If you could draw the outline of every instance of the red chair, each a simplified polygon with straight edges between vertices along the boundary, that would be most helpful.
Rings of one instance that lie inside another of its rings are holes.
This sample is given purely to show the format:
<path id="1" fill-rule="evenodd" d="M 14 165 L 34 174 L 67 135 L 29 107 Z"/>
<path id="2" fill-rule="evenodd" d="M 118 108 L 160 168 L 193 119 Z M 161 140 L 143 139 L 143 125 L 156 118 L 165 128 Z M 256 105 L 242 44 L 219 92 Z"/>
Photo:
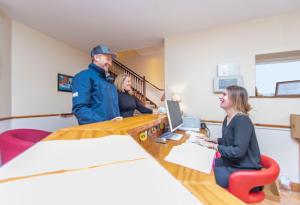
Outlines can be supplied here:
<path id="1" fill-rule="evenodd" d="M 261 155 L 261 164 L 264 168 L 261 170 L 253 170 L 237 171 L 231 174 L 229 180 L 229 184 L 228 191 L 243 201 L 247 203 L 255 203 L 263 201 L 265 197 L 264 191 L 252 192 L 251 191 L 253 188 L 262 186 L 273 183 L 277 178 L 280 172 L 280 168 L 276 161 L 265 155 Z M 216 158 L 221 157 L 217 153 Z"/>
<path id="2" fill-rule="evenodd" d="M 43 130 L 25 129 L 14 129 L 16 130 L 11 130 L 4 132 L 0 135 L 0 147 L 2 164 L 4 164 L 15 157 L 23 152 L 30 147 L 50 134 L 51 134 L 51 132 L 41 131 Z"/>

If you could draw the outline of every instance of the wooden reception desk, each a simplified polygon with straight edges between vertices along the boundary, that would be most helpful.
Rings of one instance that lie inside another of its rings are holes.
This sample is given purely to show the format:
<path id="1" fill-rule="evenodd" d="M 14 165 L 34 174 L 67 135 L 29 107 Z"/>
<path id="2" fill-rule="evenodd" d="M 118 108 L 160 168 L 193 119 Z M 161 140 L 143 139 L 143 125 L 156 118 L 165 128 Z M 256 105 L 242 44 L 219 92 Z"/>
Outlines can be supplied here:
<path id="1" fill-rule="evenodd" d="M 155 143 L 155 138 L 159 136 L 162 132 L 164 127 L 167 123 L 167 117 L 164 115 L 142 115 L 134 117 L 128 118 L 118 121 L 110 121 L 99 123 L 78 126 L 60 129 L 43 140 L 59 140 L 95 138 L 116 134 L 123 134 L 130 135 L 166 169 L 185 187 L 197 197 L 203 204 L 216 205 L 220 204 L 225 205 L 232 205 L 245 204 L 238 199 L 216 184 L 213 173 L 209 174 L 202 173 L 198 171 L 165 161 L 164 159 L 173 147 L 186 141 L 189 136 L 185 135 L 180 141 L 170 141 L 166 144 L 161 144 Z"/>

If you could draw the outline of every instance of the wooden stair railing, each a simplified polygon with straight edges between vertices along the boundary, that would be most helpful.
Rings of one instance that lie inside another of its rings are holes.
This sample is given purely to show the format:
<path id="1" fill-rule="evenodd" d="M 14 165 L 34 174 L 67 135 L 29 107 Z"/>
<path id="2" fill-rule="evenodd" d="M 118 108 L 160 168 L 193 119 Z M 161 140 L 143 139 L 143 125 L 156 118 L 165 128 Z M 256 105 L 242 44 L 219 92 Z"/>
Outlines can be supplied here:
<path id="1" fill-rule="evenodd" d="M 125 73 L 130 76 L 131 80 L 132 87 L 135 92 L 134 92 L 136 97 L 144 104 L 146 104 L 147 100 L 149 102 L 156 107 L 158 106 L 152 101 L 146 97 L 146 84 L 148 84 L 160 91 L 164 91 L 164 89 L 161 89 L 154 85 L 150 82 L 146 80 L 145 76 L 141 76 L 136 73 L 132 70 L 123 64 L 118 61 L 114 59 L 112 65 L 109 70 L 111 74 L 114 78 L 118 75 L 124 73 Z"/>

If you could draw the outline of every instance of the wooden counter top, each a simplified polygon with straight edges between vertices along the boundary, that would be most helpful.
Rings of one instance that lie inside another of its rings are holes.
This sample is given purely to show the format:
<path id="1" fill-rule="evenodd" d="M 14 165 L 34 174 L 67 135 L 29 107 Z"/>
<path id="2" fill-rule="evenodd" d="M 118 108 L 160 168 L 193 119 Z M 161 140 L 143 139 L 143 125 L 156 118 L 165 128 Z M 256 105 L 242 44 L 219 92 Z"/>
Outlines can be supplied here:
<path id="1" fill-rule="evenodd" d="M 74 139 L 95 138 L 115 134 L 129 134 L 165 168 L 204 204 L 215 205 L 240 205 L 244 203 L 238 199 L 216 184 L 213 173 L 207 174 L 188 168 L 165 161 L 164 159 L 169 153 L 173 146 L 175 146 L 185 142 L 189 136 L 183 133 L 184 137 L 179 141 L 170 141 L 166 144 L 161 144 L 155 143 L 155 137 L 148 137 L 146 141 L 139 140 L 139 133 L 148 129 L 161 123 L 167 123 L 167 117 L 164 115 L 141 115 L 134 117 L 128 118 L 118 121 L 108 121 L 100 123 L 70 127 L 61 129 L 44 139 L 45 140 L 67 140 Z"/>

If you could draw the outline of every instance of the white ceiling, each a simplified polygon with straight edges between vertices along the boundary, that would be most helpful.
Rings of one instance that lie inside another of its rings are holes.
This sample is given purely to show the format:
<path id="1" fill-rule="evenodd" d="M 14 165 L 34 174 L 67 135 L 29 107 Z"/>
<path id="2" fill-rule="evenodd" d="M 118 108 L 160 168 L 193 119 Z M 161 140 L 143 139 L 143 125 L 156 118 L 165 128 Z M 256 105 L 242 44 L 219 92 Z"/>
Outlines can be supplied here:
<path id="1" fill-rule="evenodd" d="M 236 23 L 252 19 L 285 13 L 300 9 L 300 0 L 105 0 L 0 0 L 0 8 L 6 13 L 14 19 L 27 25 L 84 51 L 89 51 L 90 48 L 100 43 L 106 44 L 115 51 L 139 48 L 156 45 L 162 43 L 165 36 L 186 32 L 198 31 L 206 28 Z"/>

